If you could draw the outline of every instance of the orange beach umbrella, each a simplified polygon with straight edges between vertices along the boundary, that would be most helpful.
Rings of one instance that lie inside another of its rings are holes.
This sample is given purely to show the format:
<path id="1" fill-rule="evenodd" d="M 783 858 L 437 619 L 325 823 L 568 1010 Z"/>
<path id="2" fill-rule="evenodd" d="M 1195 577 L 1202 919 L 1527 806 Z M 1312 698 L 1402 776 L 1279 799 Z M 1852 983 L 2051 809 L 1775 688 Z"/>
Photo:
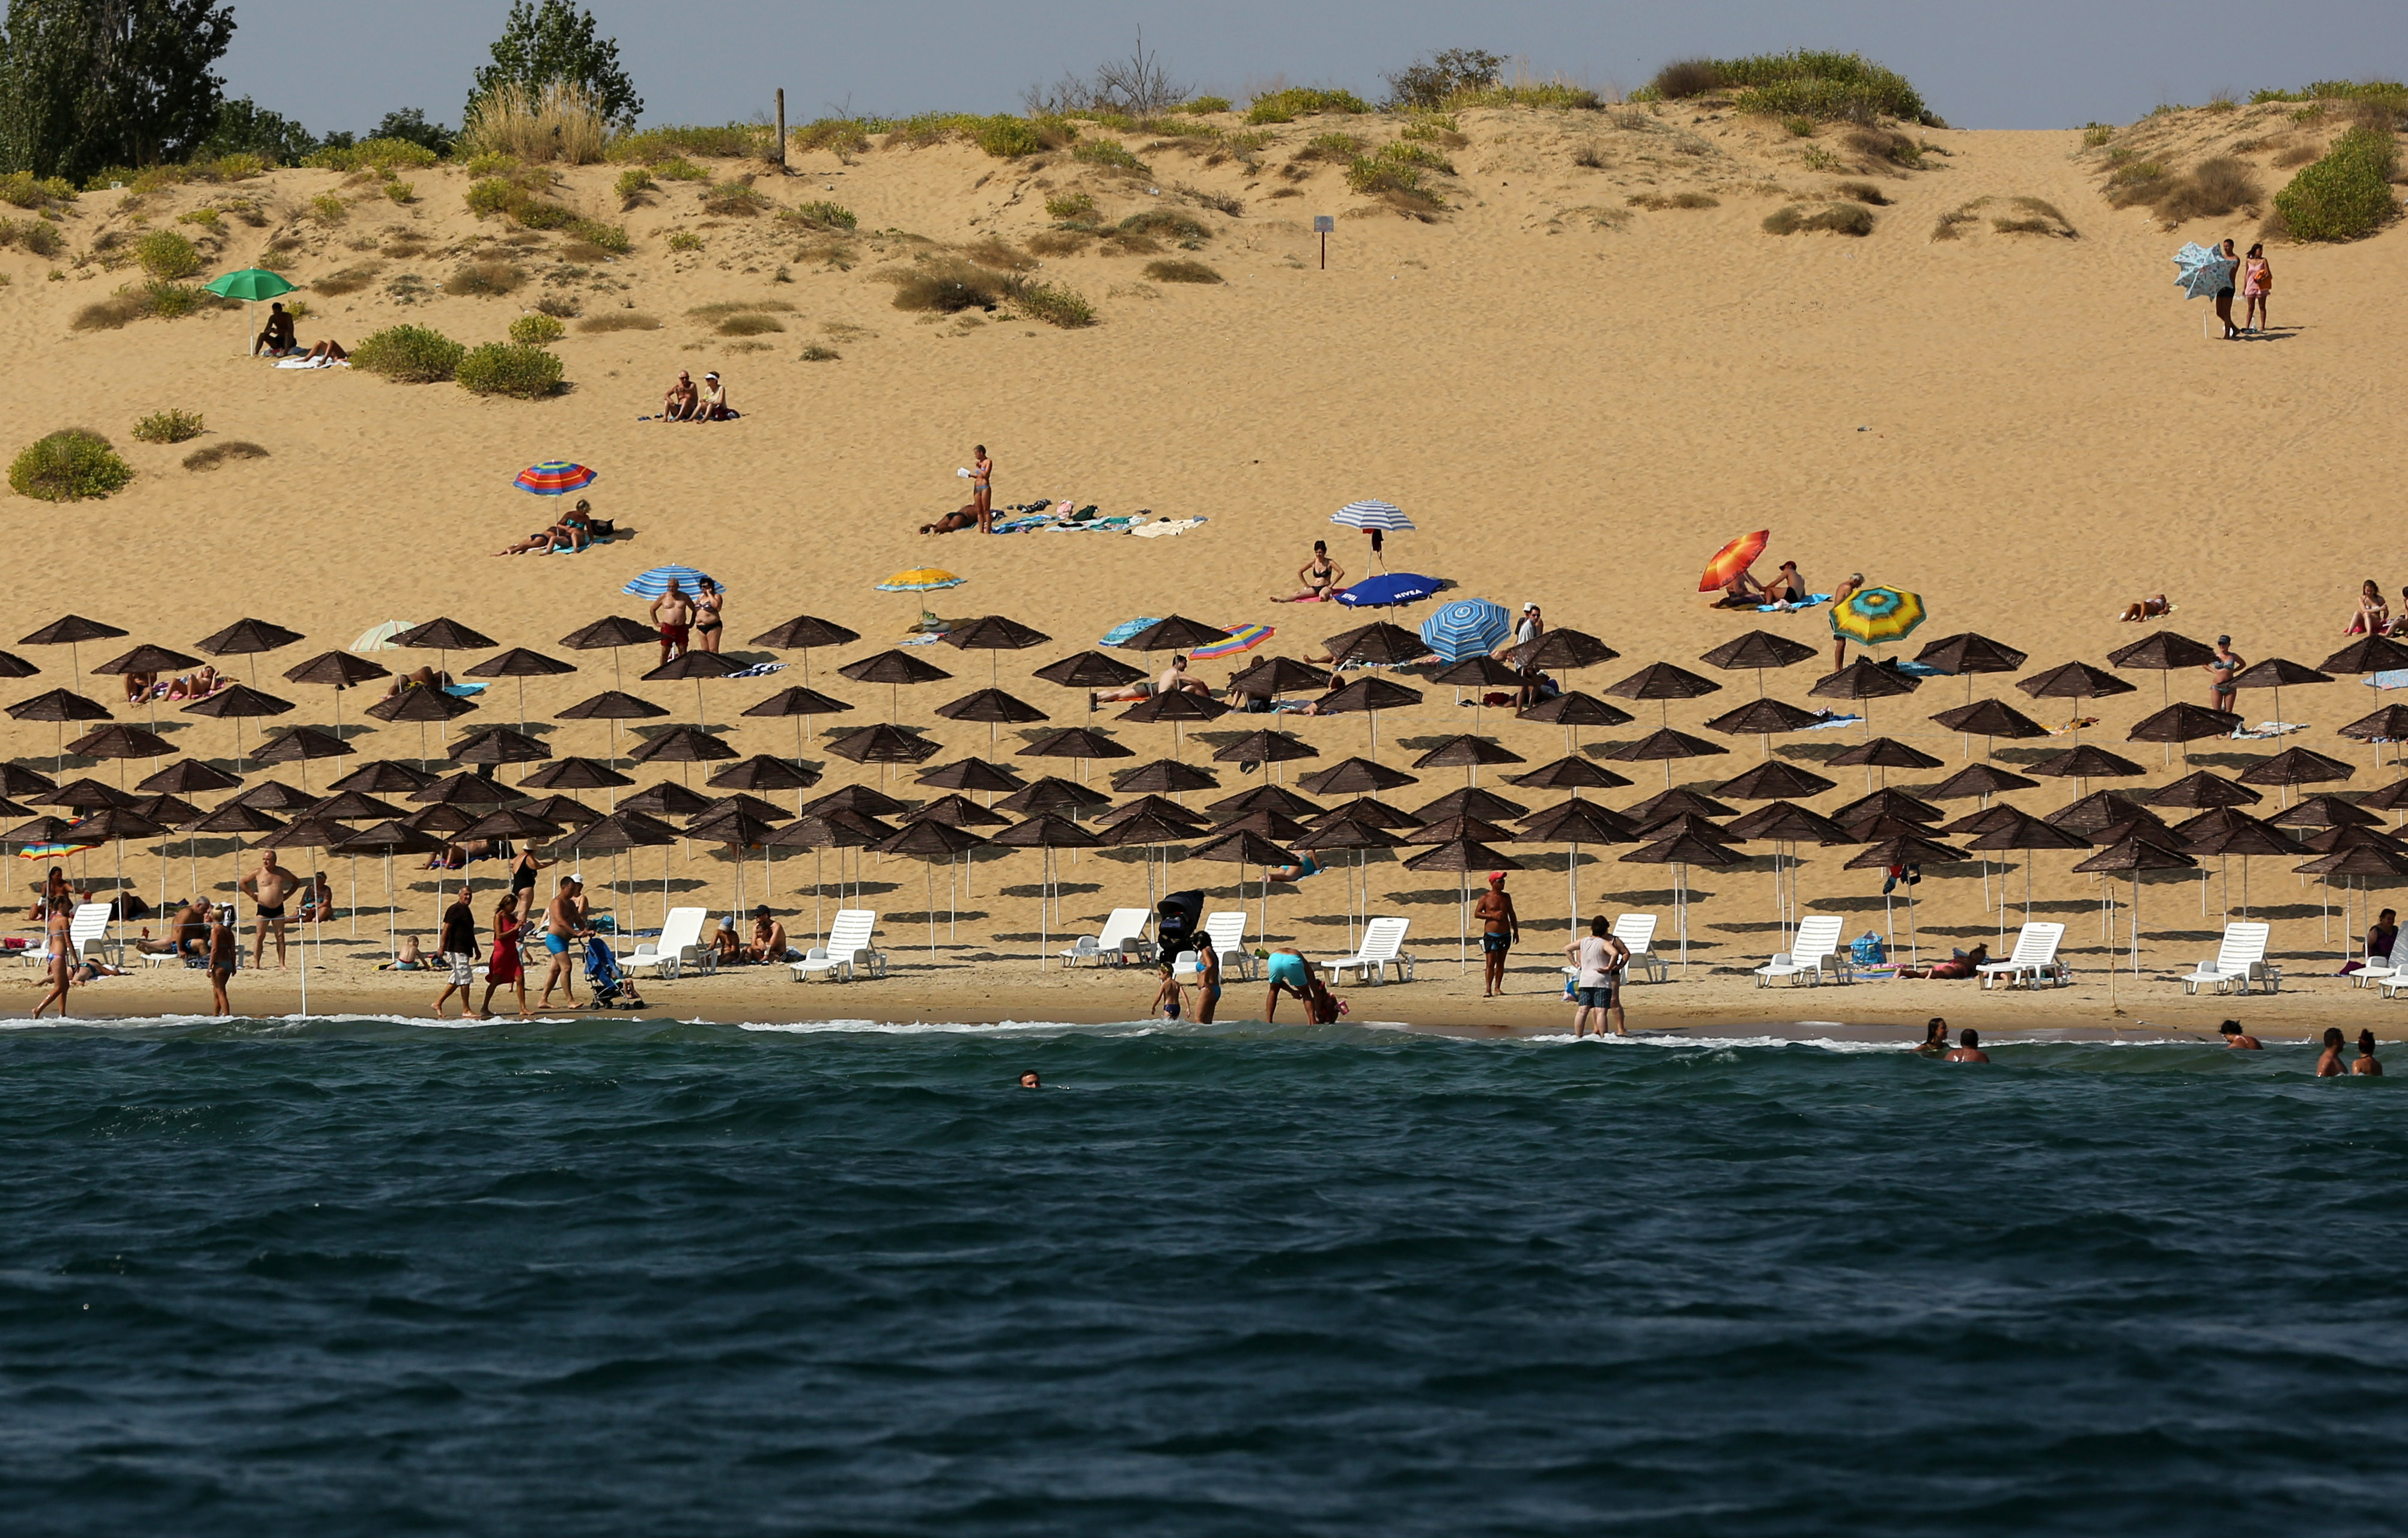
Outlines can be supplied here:
<path id="1" fill-rule="evenodd" d="M 1709 562 L 1700 579 L 1698 591 L 1701 593 L 1719 591 L 1747 570 L 1763 553 L 1769 543 L 1770 530 L 1760 530 L 1733 539 L 1721 548 Z"/>

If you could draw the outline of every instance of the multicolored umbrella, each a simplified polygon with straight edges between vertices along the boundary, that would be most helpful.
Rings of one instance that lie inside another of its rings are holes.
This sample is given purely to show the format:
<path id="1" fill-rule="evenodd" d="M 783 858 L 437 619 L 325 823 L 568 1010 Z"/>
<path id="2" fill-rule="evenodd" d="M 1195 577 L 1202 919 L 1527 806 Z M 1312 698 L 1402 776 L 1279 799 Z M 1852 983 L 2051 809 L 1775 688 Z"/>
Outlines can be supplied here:
<path id="1" fill-rule="evenodd" d="M 1189 654 L 1192 661 L 1209 660 L 1242 654 L 1261 645 L 1275 634 L 1275 628 L 1258 624 L 1247 624 L 1228 627 L 1229 640 L 1196 649 Z"/>
<path id="2" fill-rule="evenodd" d="M 1339 602 L 1351 607 L 1383 607 L 1413 602 L 1431 596 L 1440 589 L 1440 580 L 1431 577 L 1410 573 L 1395 573 L 1376 576 L 1356 583 L 1340 596 Z"/>
<path id="3" fill-rule="evenodd" d="M 1899 640 L 1922 625 L 1927 615 L 1918 595 L 1883 586 L 1862 588 L 1830 611 L 1830 633 L 1871 646 Z"/>
<path id="4" fill-rule="evenodd" d="M 897 572 L 876 585 L 876 590 L 885 592 L 923 592 L 947 588 L 961 584 L 968 580 L 939 568 L 922 568 Z"/>
<path id="5" fill-rule="evenodd" d="M 2189 241 L 2172 258 L 2178 269 L 2176 281 L 2188 298 L 2211 297 L 2231 285 L 2237 263 L 2221 255 L 2220 251 Z"/>
<path id="6" fill-rule="evenodd" d="M 1701 593 L 1721 591 L 1747 570 L 1763 553 L 1769 543 L 1770 530 L 1760 530 L 1732 539 L 1718 551 L 1710 560 L 1699 581 L 1698 591 Z"/>
<path id="7" fill-rule="evenodd" d="M 1330 517 L 1333 524 L 1359 529 L 1387 532 L 1414 529 L 1415 525 L 1398 507 L 1384 501 L 1370 499 L 1350 503 Z"/>
<path id="8" fill-rule="evenodd" d="M 558 496 L 581 489 L 595 481 L 597 472 L 589 467 L 569 462 L 554 461 L 535 465 L 520 472 L 512 482 L 518 489 L 540 496 Z"/>
<path id="9" fill-rule="evenodd" d="M 1446 603 L 1420 625 L 1419 636 L 1441 660 L 1449 663 L 1489 654 L 1512 633 L 1512 615 L 1503 606 L 1484 598 L 1464 598 Z"/>
<path id="10" fill-rule="evenodd" d="M 95 843 L 80 842 L 50 842 L 24 846 L 19 850 L 18 858 L 30 860 L 60 858 L 97 847 Z"/>
<path id="11" fill-rule="evenodd" d="M 664 596 L 672 581 L 677 582 L 682 591 L 690 595 L 699 593 L 702 582 L 710 582 L 715 586 L 719 585 L 705 573 L 692 568 L 671 565 L 652 568 L 640 573 L 622 588 L 623 594 L 655 598 Z"/>

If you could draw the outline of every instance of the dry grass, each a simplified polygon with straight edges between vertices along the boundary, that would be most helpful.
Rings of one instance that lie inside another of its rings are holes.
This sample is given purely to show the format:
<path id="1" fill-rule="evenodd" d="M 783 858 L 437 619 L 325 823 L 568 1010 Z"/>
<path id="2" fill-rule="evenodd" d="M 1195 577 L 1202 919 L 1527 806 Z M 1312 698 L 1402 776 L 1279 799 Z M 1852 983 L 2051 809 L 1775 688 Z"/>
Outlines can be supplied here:
<path id="1" fill-rule="evenodd" d="M 481 260 L 463 263 L 444 283 L 444 293 L 453 296 L 500 296 L 511 293 L 523 282 L 524 273 L 516 264 L 498 260 Z"/>
<path id="2" fill-rule="evenodd" d="M 656 318 L 647 313 L 630 310 L 619 310 L 587 318 L 580 322 L 577 329 L 582 333 L 605 333 L 633 330 L 653 330 L 661 328 L 662 323 Z"/>
<path id="3" fill-rule="evenodd" d="M 810 344 L 805 347 L 799 355 L 802 362 L 814 362 L 839 361 L 842 355 L 835 350 L 816 344 Z"/>
<path id="4" fill-rule="evenodd" d="M 1870 208 L 1856 203 L 1835 203 L 1812 212 L 1798 205 L 1788 206 L 1765 218 L 1761 226 L 1766 233 L 1781 237 L 1799 233 L 1826 232 L 1857 237 L 1870 235 L 1875 225 L 1875 217 Z"/>
<path id="5" fill-rule="evenodd" d="M 1890 201 L 1882 189 L 1868 181 L 1844 181 L 1834 186 L 1832 194 L 1842 198 L 1876 207 L 1886 206 Z"/>
<path id="6" fill-rule="evenodd" d="M 1594 142 L 1587 142 L 1576 148 L 1571 158 L 1573 165 L 1593 169 L 1601 169 L 1609 165 L 1609 159 L 1601 147 Z"/>
<path id="7" fill-rule="evenodd" d="M 914 267 L 896 269 L 879 276 L 896 286 L 893 305 L 899 309 L 951 314 L 972 309 L 995 309 L 1018 287 L 1013 279 L 957 257 L 938 257 Z"/>
<path id="8" fill-rule="evenodd" d="M 229 463 L 269 457 L 269 451 L 255 443 L 245 440 L 228 440 L 203 448 L 186 455 L 182 462 L 185 469 L 197 471 L 216 469 Z"/>
<path id="9" fill-rule="evenodd" d="M 785 332 L 785 323 L 774 316 L 757 311 L 748 311 L 728 316 L 716 328 L 718 334 L 726 337 L 750 337 Z"/>
<path id="10" fill-rule="evenodd" d="M 1150 262 L 1143 269 L 1143 276 L 1155 281 L 1197 284 L 1216 284 L 1226 281 L 1216 270 L 1205 263 L 1192 260 L 1171 259 Z"/>
<path id="11" fill-rule="evenodd" d="M 509 155 L 529 163 L 562 161 L 571 164 L 593 164 L 603 159 L 609 133 L 597 103 L 580 85 L 557 81 L 534 93 L 516 84 L 504 84 L 483 97 L 468 114 L 454 151 L 463 159 L 480 153 Z"/>
<path id="12" fill-rule="evenodd" d="M 982 266 L 1008 272 L 1023 272 L 1034 270 L 1039 264 L 1028 252 L 1014 247 L 997 237 L 990 236 L 964 252 L 968 260 Z"/>
<path id="13" fill-rule="evenodd" d="M 685 312 L 687 318 L 708 323 L 715 323 L 742 313 L 794 313 L 796 307 L 791 302 L 783 299 L 769 298 L 745 301 L 725 301 L 695 307 Z"/>
<path id="14" fill-rule="evenodd" d="M 2255 171 L 2247 163 L 2230 155 L 2218 155 L 2201 162 L 2186 173 L 2177 173 L 2153 159 L 2128 162 L 2111 175 L 2104 193 L 2112 208 L 2147 206 L 2169 229 L 2194 218 L 2222 218 L 2241 209 L 2254 214 L 2264 207 L 2265 194 Z"/>
<path id="15" fill-rule="evenodd" d="M 1076 254 L 1086 250 L 1093 237 L 1088 232 L 1074 230 L 1048 230 L 1035 233 L 1026 240 L 1026 250 L 1039 257 L 1057 257 Z"/>
<path id="16" fill-rule="evenodd" d="M 314 292 L 326 296 L 337 296 L 360 291 L 369 286 L 374 280 L 379 269 L 372 266 L 360 266 L 343 269 L 317 280 L 310 285 Z"/>
<path id="17" fill-rule="evenodd" d="M 1691 192 L 1673 194 L 1634 194 L 1626 200 L 1631 206 L 1656 211 L 1670 209 L 1703 209 L 1720 207 L 1720 200 L 1709 194 Z"/>

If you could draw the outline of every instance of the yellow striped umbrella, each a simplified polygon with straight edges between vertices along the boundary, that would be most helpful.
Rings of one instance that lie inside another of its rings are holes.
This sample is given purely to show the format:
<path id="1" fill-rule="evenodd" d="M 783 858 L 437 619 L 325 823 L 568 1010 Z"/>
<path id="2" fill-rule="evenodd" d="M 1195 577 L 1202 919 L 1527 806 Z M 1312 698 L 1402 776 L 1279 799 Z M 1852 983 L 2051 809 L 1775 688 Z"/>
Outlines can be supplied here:
<path id="1" fill-rule="evenodd" d="M 1831 634 L 1871 646 L 1902 640 L 1924 622 L 1926 613 L 1920 596 L 1884 585 L 1863 588 L 1833 609 L 1829 621 Z"/>

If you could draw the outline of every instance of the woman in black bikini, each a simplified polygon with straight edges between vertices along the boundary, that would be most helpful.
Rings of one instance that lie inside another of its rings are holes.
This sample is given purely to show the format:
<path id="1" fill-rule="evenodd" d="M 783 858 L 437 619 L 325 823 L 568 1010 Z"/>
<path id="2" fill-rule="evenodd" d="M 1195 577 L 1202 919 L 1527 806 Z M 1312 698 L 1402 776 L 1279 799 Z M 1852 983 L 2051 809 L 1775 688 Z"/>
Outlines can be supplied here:
<path id="1" fill-rule="evenodd" d="M 1314 540 L 1312 558 L 1297 572 L 1303 590 L 1284 599 L 1274 596 L 1270 601 L 1279 602 L 1321 601 L 1334 600 L 1344 589 L 1344 571 L 1329 557 L 1325 540 Z"/>
<path id="2" fill-rule="evenodd" d="M 537 884 L 537 871 L 557 862 L 538 858 L 532 847 L 522 847 L 509 864 L 509 896 L 515 900 L 517 913 L 532 913 L 534 905 L 533 892 Z"/>
<path id="3" fill-rule="evenodd" d="M 712 580 L 705 578 L 700 584 L 701 591 L 694 602 L 695 616 L 693 626 L 696 649 L 715 654 L 719 653 L 724 624 L 722 614 L 724 592 Z"/>

